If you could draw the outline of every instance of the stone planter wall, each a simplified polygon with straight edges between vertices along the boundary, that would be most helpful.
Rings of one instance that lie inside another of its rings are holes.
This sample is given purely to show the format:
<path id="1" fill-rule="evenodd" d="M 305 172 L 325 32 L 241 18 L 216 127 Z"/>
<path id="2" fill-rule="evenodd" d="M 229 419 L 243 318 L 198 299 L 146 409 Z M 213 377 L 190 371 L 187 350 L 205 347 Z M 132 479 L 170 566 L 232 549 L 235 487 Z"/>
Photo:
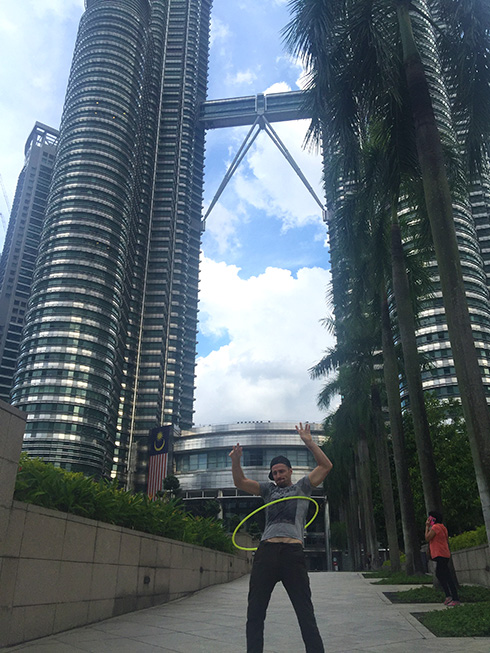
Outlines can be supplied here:
<path id="1" fill-rule="evenodd" d="M 488 544 L 452 552 L 452 556 L 459 583 L 467 583 L 476 584 L 490 587 L 490 548 Z"/>
<path id="2" fill-rule="evenodd" d="M 228 582 L 247 573 L 250 568 L 250 556 L 231 555 L 139 532 L 12 500 L 24 428 L 23 414 L 2 402 L 0 409 L 0 648 L 45 636 L 135 610 L 174 600 L 210 585 Z"/>

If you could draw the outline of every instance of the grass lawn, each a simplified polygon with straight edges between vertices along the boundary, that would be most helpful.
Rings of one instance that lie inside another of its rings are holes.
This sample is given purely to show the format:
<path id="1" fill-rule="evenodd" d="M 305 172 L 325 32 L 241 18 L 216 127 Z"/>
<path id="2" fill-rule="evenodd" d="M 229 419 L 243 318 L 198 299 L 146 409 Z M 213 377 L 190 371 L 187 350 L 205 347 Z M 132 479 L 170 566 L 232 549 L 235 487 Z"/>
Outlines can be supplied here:
<path id="1" fill-rule="evenodd" d="M 425 586 L 397 592 L 385 592 L 385 595 L 394 603 L 442 603 L 445 597 L 442 591 L 438 590 L 433 587 Z M 459 591 L 461 603 L 469 603 L 490 602 L 490 588 L 480 586 L 468 585 L 462 585 Z"/>
<path id="2" fill-rule="evenodd" d="M 480 603 L 468 604 L 446 609 L 422 613 L 414 613 L 415 617 L 427 628 L 435 635 L 439 637 L 490 637 L 490 601 Z"/>
<path id="3" fill-rule="evenodd" d="M 464 605 L 445 609 L 419 613 L 414 613 L 415 617 L 436 636 L 443 637 L 490 637 L 490 588 L 479 586 L 462 585 L 459 589 L 460 599 Z M 424 586 L 403 591 L 383 593 L 394 603 L 417 604 L 415 603 L 441 603 L 445 600 L 443 592 L 432 587 Z"/>

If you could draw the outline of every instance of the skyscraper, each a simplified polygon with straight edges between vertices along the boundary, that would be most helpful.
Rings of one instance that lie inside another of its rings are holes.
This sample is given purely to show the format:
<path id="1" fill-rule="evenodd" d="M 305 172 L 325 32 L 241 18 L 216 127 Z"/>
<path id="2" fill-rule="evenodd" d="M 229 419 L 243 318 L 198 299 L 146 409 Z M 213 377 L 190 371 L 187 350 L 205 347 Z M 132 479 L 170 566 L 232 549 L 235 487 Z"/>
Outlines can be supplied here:
<path id="1" fill-rule="evenodd" d="M 466 197 L 458 196 L 453 205 L 454 221 L 466 294 L 483 381 L 490 397 L 490 249 L 488 244 L 490 239 L 490 177 L 488 168 L 479 183 L 475 183 Z M 432 392 L 440 399 L 458 399 L 459 391 L 449 337 L 437 263 L 434 257 L 425 263 L 433 285 L 431 293 L 420 299 L 416 336 L 418 349 L 428 364 L 422 371 L 422 381 L 424 390 Z M 434 112 L 444 143 L 452 145 L 454 152 L 461 151 L 465 125 L 456 124 L 453 113 L 451 89 L 447 87 L 437 47 L 435 24 L 426 17 L 432 15 L 426 0 L 414 0 L 413 6 L 418 10 L 412 14 L 413 26 L 430 89 Z M 329 226 L 332 262 L 333 288 L 338 297 L 337 302 L 342 306 L 342 297 L 347 297 L 341 280 L 345 273 L 338 233 L 341 228 L 334 209 L 329 214 Z M 420 218 L 405 197 L 399 203 L 398 217 L 411 226 L 411 234 L 406 229 L 404 246 L 407 253 L 416 251 L 418 246 L 415 237 L 420 229 Z M 332 208 L 335 209 L 335 201 L 343 201 L 346 186 L 339 182 L 339 188 L 332 191 Z M 408 387 L 402 378 L 400 389 L 403 406 L 409 405 Z M 391 309 L 396 312 L 396 301 L 391 301 Z"/>
<path id="2" fill-rule="evenodd" d="M 490 396 L 490 252 L 487 245 L 489 234 L 488 224 L 490 215 L 489 175 L 485 174 L 479 183 L 475 183 L 467 196 L 455 199 L 453 206 L 454 219 L 464 284 L 483 381 Z M 442 400 L 460 397 L 451 350 L 439 276 L 436 261 L 432 260 L 428 264 L 434 286 L 432 294 L 424 299 L 420 313 L 417 334 L 418 348 L 431 363 L 422 373 L 424 389 L 432 391 Z M 416 29 L 422 37 L 418 41 L 431 91 L 433 106 L 440 131 L 446 143 L 453 141 L 455 148 L 463 148 L 464 125 L 456 124 L 453 116 L 451 90 L 446 87 L 437 51 L 435 27 L 424 17 L 430 14 L 426 1 L 418 0 L 419 15 Z M 402 400 L 407 401 L 407 388 L 402 387 Z M 408 249 L 413 244 L 406 242 Z"/>
<path id="3" fill-rule="evenodd" d="M 198 105 L 205 100 L 211 0 L 87 0 L 77 37 L 60 130 L 59 144 L 11 402 L 28 413 L 25 449 L 72 470 L 127 479 L 129 457 L 132 465 L 131 484 L 137 489 L 145 489 L 146 440 L 150 427 L 167 423 L 191 427 L 197 316 L 197 294 L 205 130 L 196 123 Z"/>
<path id="4" fill-rule="evenodd" d="M 36 257 L 56 151 L 58 131 L 47 126 L 37 122 L 26 141 L 24 166 L 20 173 L 3 251 L 0 260 L 0 398 L 5 401 L 9 400 L 20 345 L 21 337 Z"/>

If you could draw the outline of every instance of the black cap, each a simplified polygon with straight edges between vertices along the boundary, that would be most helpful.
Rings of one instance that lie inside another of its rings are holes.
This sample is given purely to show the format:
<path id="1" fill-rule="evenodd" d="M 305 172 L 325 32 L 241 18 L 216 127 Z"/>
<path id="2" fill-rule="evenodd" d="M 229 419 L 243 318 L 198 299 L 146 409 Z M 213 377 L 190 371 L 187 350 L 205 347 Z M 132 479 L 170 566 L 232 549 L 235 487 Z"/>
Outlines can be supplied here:
<path id="1" fill-rule="evenodd" d="M 277 464 L 283 464 L 290 468 L 292 468 L 291 464 L 289 460 L 289 459 L 284 456 L 280 455 L 272 459 L 270 465 L 270 470 L 272 470 L 272 467 Z M 272 471 L 270 471 L 269 476 L 268 476 L 270 480 L 273 480 Z"/>

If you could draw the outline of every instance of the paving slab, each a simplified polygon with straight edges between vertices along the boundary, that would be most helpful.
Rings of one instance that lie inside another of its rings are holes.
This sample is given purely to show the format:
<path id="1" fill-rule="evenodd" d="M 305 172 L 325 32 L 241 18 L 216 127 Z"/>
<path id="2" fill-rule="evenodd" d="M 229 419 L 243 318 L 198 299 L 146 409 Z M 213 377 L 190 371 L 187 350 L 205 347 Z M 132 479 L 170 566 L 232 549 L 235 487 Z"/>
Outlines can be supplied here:
<path id="1" fill-rule="evenodd" d="M 218 653 L 245 653 L 245 621 L 248 585 L 248 576 L 227 584 L 210 587 L 183 599 L 140 611 L 131 613 L 2 650 L 6 652 L 23 651 L 30 653 Z M 313 572 L 310 577 L 316 614 L 326 653 L 490 653 L 490 638 L 437 638 L 410 613 L 433 609 L 449 609 L 434 604 L 412 605 L 392 604 L 382 592 L 406 589 L 410 586 L 397 586 L 375 585 L 357 572 Z M 294 612 L 284 589 L 278 584 L 271 598 L 265 628 L 265 653 L 300 652 L 304 647 Z"/>

